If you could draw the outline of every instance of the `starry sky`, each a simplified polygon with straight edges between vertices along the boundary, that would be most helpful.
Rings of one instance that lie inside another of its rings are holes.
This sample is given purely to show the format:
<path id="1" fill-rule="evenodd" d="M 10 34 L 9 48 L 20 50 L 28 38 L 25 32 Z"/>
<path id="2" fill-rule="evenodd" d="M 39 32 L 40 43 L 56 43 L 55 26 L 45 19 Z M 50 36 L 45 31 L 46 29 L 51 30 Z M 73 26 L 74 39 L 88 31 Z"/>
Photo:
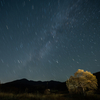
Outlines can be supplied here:
<path id="1" fill-rule="evenodd" d="M 19 79 L 25 78 L 29 80 L 39 81 L 37 80 L 46 81 L 52 80 L 59 81 L 65 81 L 79 69 L 83 69 L 89 71 L 93 73 L 100 71 L 100 0 L 0 0 L 0 81 L 3 83 Z"/>

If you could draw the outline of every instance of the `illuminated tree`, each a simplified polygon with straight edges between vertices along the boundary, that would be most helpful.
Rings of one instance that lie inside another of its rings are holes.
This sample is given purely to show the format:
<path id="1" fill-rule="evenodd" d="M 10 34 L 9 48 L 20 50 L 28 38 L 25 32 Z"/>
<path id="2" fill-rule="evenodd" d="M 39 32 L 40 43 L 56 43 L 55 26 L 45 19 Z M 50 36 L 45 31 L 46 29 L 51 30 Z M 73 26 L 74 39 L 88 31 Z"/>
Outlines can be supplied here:
<path id="1" fill-rule="evenodd" d="M 86 94 L 84 93 L 87 91 L 93 90 L 92 91 L 97 89 L 97 81 L 96 76 L 95 76 L 90 72 L 79 69 L 78 70 L 74 75 L 75 76 L 71 76 L 66 82 L 66 84 L 70 93 L 78 93 L 78 92 Z"/>

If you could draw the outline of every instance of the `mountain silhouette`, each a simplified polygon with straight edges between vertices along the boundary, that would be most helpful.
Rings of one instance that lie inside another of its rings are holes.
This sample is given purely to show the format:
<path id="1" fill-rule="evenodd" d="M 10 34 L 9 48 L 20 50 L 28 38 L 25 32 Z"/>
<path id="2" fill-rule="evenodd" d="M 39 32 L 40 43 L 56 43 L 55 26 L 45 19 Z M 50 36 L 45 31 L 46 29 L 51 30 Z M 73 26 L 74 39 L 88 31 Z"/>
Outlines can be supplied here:
<path id="1" fill-rule="evenodd" d="M 99 90 L 100 88 L 100 72 L 97 72 L 92 74 L 95 75 L 97 79 L 98 85 Z"/>
<path id="2" fill-rule="evenodd" d="M 40 93 L 44 93 L 45 90 L 48 89 L 52 90 L 53 92 L 56 91 L 61 91 L 59 92 L 63 91 L 67 91 L 68 93 L 68 88 L 66 86 L 66 82 L 61 82 L 52 80 L 50 81 L 45 81 L 41 82 L 43 81 L 38 81 L 28 80 L 24 78 L 22 79 L 16 80 L 2 84 L 0 86 L 0 91 L 2 92 L 6 92 L 21 93 L 27 92 L 30 93 L 37 93 L 37 91 Z M 98 92 L 100 89 L 100 72 L 97 72 L 92 74 L 95 75 L 97 79 L 98 83 Z"/>
<path id="3" fill-rule="evenodd" d="M 50 87 L 54 86 L 58 86 L 56 85 L 60 84 L 64 82 L 55 81 L 51 80 L 52 81 L 43 81 L 45 82 L 40 81 L 36 81 L 28 80 L 24 78 L 24 79 L 17 80 L 10 82 L 5 83 L 2 85 L 11 86 L 9 85 L 13 86 L 17 85 L 15 86 L 21 86 L 19 85 L 24 86 L 22 85 L 26 86 L 30 85 L 31 86 L 38 86 L 42 85 Z"/>
<path id="4" fill-rule="evenodd" d="M 45 89 L 55 90 L 59 90 L 62 91 L 67 90 L 66 83 L 67 82 L 52 81 L 54 80 L 48 81 L 43 81 L 45 82 L 40 81 L 36 81 L 28 80 L 24 78 L 25 79 L 14 80 L 16 81 L 9 82 L 2 84 L 1 89 L 3 92 L 15 91 L 16 92 L 17 90 L 17 94 L 19 92 L 25 92 L 26 90 L 30 93 L 36 93 L 36 91 L 38 91 L 42 93 L 43 93 Z"/>

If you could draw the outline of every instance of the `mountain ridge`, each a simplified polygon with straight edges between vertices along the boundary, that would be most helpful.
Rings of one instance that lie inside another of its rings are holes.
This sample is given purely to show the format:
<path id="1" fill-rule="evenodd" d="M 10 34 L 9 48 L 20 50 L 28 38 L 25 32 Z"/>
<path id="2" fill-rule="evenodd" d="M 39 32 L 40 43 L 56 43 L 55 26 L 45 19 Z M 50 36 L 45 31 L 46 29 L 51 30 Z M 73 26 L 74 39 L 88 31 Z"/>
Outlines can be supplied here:
<path id="1" fill-rule="evenodd" d="M 36 93 L 36 91 L 38 91 L 42 93 L 45 93 L 43 91 L 46 89 L 54 90 L 61 91 L 68 91 L 68 89 L 66 85 L 66 82 L 54 81 L 55 80 L 45 81 L 38 81 L 28 80 L 26 78 L 20 79 L 5 83 L 1 84 L 0 90 L 3 92 L 6 92 L 13 91 L 17 93 L 22 92 L 20 93 L 24 93 L 27 89 L 28 93 Z M 100 89 L 100 72 L 97 72 L 92 74 L 95 75 L 97 79 L 98 83 L 98 89 Z"/>

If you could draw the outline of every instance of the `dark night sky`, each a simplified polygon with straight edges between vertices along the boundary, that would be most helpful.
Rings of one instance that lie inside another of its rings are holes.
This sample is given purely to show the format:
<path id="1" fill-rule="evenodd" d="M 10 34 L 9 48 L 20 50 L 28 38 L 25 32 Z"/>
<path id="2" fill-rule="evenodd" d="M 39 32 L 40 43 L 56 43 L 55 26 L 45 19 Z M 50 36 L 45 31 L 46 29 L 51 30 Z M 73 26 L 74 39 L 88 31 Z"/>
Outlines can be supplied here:
<path id="1" fill-rule="evenodd" d="M 5 82 L 12 81 L 17 79 L 26 78 L 29 80 L 39 81 L 37 80 L 45 81 L 54 80 L 61 81 L 65 81 L 79 69 L 83 69 L 92 72 L 92 73 L 100 71 L 100 0 L 0 0 L 0 78 L 1 82 Z"/>

